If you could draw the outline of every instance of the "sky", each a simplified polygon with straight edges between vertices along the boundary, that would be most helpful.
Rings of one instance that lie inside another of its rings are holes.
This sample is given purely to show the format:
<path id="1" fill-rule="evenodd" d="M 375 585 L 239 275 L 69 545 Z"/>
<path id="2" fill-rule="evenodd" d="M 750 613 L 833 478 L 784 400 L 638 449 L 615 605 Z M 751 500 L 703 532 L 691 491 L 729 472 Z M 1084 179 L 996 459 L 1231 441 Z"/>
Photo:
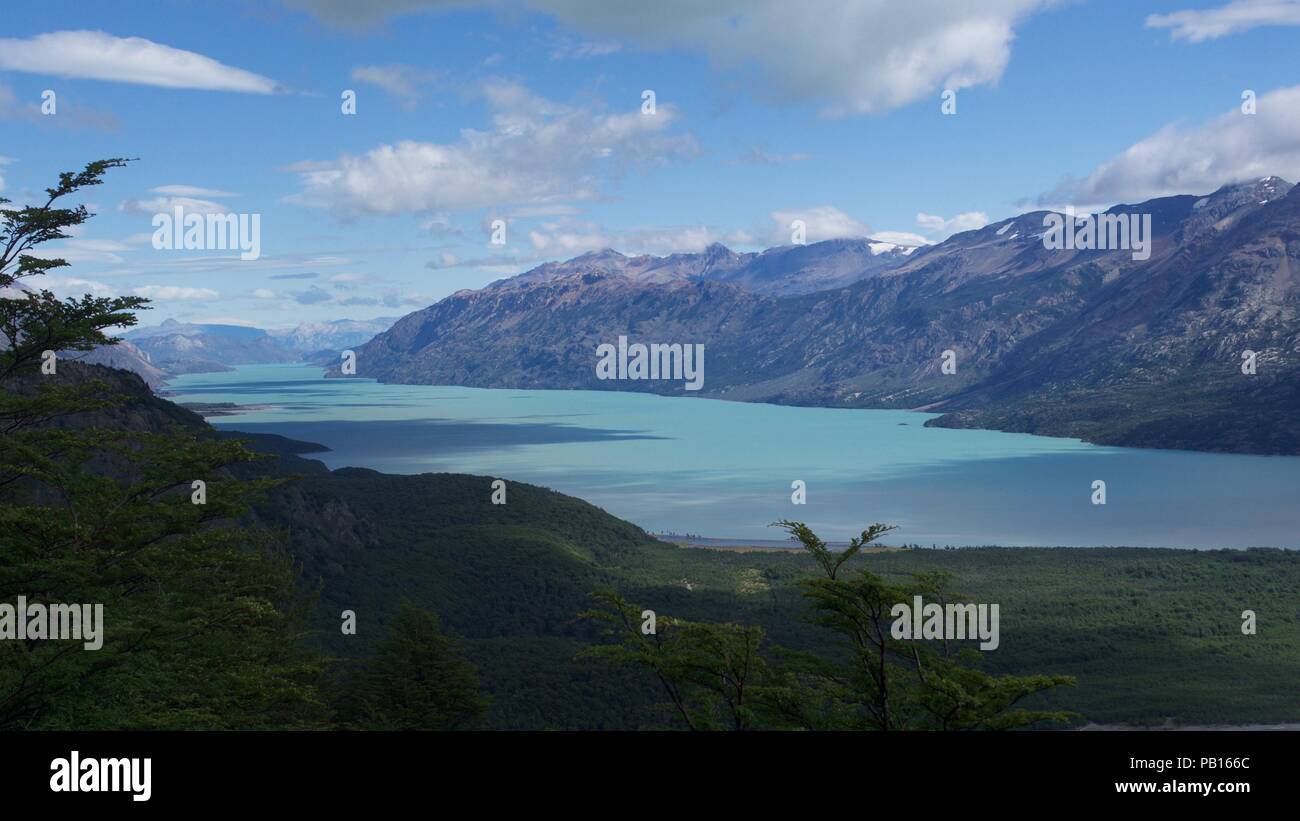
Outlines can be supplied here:
<path id="1" fill-rule="evenodd" d="M 1205 194 L 1224 184 L 1269 175 L 1300 179 L 1300 2 L 961 0 L 657 0 L 366 0 L 141 0 L 121 4 L 10 0 L 0 35 L 0 197 L 33 204 L 57 174 L 109 156 L 134 159 L 80 199 L 97 214 L 74 235 L 41 250 L 72 263 L 32 285 L 63 295 L 133 294 L 153 300 L 143 321 L 231 322 L 273 329 L 326 319 L 396 316 L 548 261 L 609 247 L 628 254 L 697 251 L 716 241 L 745 252 L 790 243 L 792 221 L 803 220 L 808 241 L 851 235 L 918 245 L 1039 207 L 1097 208 L 1177 193 Z M 158 215 L 238 214 L 259 227 L 257 257 L 221 249 L 160 248 Z"/>

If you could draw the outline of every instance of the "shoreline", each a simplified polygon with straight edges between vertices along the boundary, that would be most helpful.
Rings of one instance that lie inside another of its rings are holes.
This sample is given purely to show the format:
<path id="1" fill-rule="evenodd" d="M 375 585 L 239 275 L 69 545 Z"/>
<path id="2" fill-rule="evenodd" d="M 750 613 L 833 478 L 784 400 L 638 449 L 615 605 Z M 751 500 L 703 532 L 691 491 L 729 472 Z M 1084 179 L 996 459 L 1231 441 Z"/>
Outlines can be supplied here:
<path id="1" fill-rule="evenodd" d="M 1256 550 L 1298 553 L 1300 549 L 1271 546 L 1222 547 L 1204 548 L 1169 546 L 1101 545 L 1070 546 L 1054 545 L 998 545 L 994 544 L 929 547 L 921 545 L 874 544 L 863 549 L 863 553 L 881 553 L 911 551 L 928 551 L 937 552 L 983 550 L 1056 550 L 1075 551 L 1108 550 L 1159 551 L 1202 553 L 1220 551 L 1244 552 Z M 802 548 L 785 541 L 725 538 L 654 533 L 646 531 L 652 538 L 686 549 L 693 549 L 740 553 L 783 552 L 801 552 Z M 847 547 L 847 542 L 828 541 L 827 545 L 835 551 Z"/>
<path id="2" fill-rule="evenodd" d="M 1118 723 L 1089 723 L 1072 730 L 1076 732 L 1291 732 L 1300 731 L 1300 722 L 1259 723 L 1245 724 L 1195 724 L 1181 725 L 1169 720 L 1162 725 L 1149 726 Z"/>

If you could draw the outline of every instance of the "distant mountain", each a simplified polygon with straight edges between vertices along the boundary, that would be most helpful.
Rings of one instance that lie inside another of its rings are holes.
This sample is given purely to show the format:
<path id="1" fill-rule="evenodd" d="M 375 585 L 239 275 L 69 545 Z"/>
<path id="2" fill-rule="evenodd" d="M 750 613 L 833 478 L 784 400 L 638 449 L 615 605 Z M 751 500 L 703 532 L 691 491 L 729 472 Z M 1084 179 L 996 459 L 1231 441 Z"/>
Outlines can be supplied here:
<path id="1" fill-rule="evenodd" d="M 157 369 L 168 375 L 224 371 L 236 365 L 299 362 L 326 351 L 335 359 L 338 351 L 359 345 L 391 326 L 396 318 L 387 317 L 370 320 L 345 319 L 302 323 L 291 329 L 270 331 L 248 326 L 182 323 L 169 319 L 156 326 L 136 327 L 123 336 Z"/>
<path id="2" fill-rule="evenodd" d="M 204 336 L 227 339 L 243 342 L 253 342 L 266 336 L 268 332 L 254 327 L 241 325 L 196 323 L 182 323 L 172 319 L 168 319 L 155 326 L 138 326 L 127 332 L 125 337 L 134 341 L 181 335 L 191 337 Z"/>
<path id="3" fill-rule="evenodd" d="M 132 372 L 141 377 L 150 388 L 156 389 L 162 386 L 167 376 L 166 372 L 154 365 L 147 353 L 131 343 L 121 339 L 116 344 L 99 346 L 90 351 L 71 351 L 63 353 L 61 358 L 67 358 L 87 364 L 102 365 Z"/>
<path id="4" fill-rule="evenodd" d="M 369 320 L 359 320 L 343 319 L 302 323 L 290 330 L 274 330 L 269 332 L 270 336 L 283 346 L 293 351 L 305 354 L 311 354 L 322 351 L 338 351 L 354 347 L 368 341 L 376 335 L 388 329 L 400 317 L 380 317 Z"/>
<path id="5" fill-rule="evenodd" d="M 615 389 L 682 394 L 682 382 L 597 380 L 595 347 L 626 335 L 631 341 L 706 345 L 704 396 L 819 406 L 921 408 L 945 414 L 931 423 L 1074 436 L 1109 444 L 1300 454 L 1300 192 L 1274 177 L 1221 188 L 1208 196 L 1173 196 L 1110 209 L 1106 214 L 1149 216 L 1152 233 L 1149 249 L 1055 250 L 1044 244 L 1046 211 L 1030 212 L 905 254 L 892 248 L 873 256 L 869 242 L 849 239 L 741 255 L 716 246 L 701 254 L 630 258 L 609 250 L 543 266 L 478 291 L 462 291 L 399 321 L 358 350 L 359 374 L 393 382 L 504 387 Z M 1256 374 L 1242 373 L 1245 351 L 1256 352 Z M 945 350 L 955 353 L 956 373 L 941 368 Z"/>
<path id="6" fill-rule="evenodd" d="M 225 370 L 234 365 L 288 362 L 297 361 L 297 355 L 261 329 L 235 325 L 182 323 L 169 319 L 157 326 L 135 328 L 125 334 L 125 338 L 147 353 L 155 365 L 172 373 L 191 373 Z"/>

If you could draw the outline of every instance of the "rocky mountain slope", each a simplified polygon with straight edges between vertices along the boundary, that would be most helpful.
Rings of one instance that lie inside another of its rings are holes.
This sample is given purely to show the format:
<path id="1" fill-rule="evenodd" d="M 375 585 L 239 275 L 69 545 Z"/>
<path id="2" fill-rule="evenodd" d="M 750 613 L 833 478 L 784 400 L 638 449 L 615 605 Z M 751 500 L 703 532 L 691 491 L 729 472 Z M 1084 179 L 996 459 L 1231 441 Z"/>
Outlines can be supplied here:
<path id="1" fill-rule="evenodd" d="M 488 289 L 510 289 L 530 286 L 584 274 L 614 275 L 645 285 L 682 281 L 695 282 L 725 282 L 739 285 L 754 293 L 777 296 L 807 293 L 842 286 L 902 265 L 918 248 L 869 239 L 850 238 L 832 240 L 806 245 L 781 246 L 758 253 L 737 253 L 716 242 L 699 253 L 679 253 L 661 257 L 646 255 L 629 257 L 611 249 L 587 253 L 567 261 L 546 263 L 522 274 L 492 283 Z"/>
<path id="2" fill-rule="evenodd" d="M 153 364 L 150 355 L 133 344 L 124 340 L 119 340 L 116 344 L 99 346 L 89 351 L 67 351 L 61 357 L 86 364 L 94 364 L 129 371 L 140 376 L 149 387 L 156 390 L 164 384 L 168 374 L 162 369 Z"/>
<path id="3" fill-rule="evenodd" d="M 1110 209 L 1109 214 L 1150 219 L 1152 237 L 1146 251 L 1053 249 L 1044 242 L 1046 212 L 1029 212 L 918 250 L 888 269 L 860 271 L 848 284 L 802 294 L 776 284 L 783 270 L 806 283 L 799 260 L 817 260 L 817 272 L 853 270 L 862 244 L 825 243 L 752 255 L 743 265 L 715 248 L 691 262 L 703 273 L 683 274 L 684 262 L 657 264 L 608 252 L 545 267 L 477 291 L 462 291 L 400 320 L 359 350 L 358 375 L 394 382 L 502 387 L 611 389 L 683 394 L 682 381 L 599 380 L 595 348 L 627 335 L 629 342 L 703 344 L 706 352 L 703 396 L 804 405 L 919 408 L 946 414 L 932 423 L 1075 436 L 1103 443 L 1270 453 L 1300 453 L 1297 381 L 1300 363 L 1300 193 L 1284 180 L 1268 178 L 1227 187 L 1207 196 L 1175 196 Z M 1244 353 L 1255 351 L 1255 374 L 1242 373 Z M 956 372 L 944 373 L 945 351 L 951 351 Z"/>

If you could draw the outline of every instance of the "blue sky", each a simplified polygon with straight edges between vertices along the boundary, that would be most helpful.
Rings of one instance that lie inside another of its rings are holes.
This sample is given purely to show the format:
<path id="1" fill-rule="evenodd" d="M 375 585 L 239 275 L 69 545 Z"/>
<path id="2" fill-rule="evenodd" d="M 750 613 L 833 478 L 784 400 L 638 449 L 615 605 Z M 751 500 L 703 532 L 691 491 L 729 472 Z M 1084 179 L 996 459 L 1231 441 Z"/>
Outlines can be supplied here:
<path id="1" fill-rule="evenodd" d="M 861 234 L 915 244 L 1043 206 L 1096 207 L 1170 193 L 1199 193 L 1254 175 L 1300 176 L 1300 63 L 1294 56 L 1300 5 L 1292 2 L 1121 2 L 808 0 L 629 3 L 589 0 L 400 0 L 90 4 L 9 2 L 0 50 L 0 196 L 27 203 L 60 172 L 109 155 L 140 158 L 84 197 L 99 215 L 57 252 L 74 264 L 44 283 L 59 293 L 137 293 L 155 300 L 147 320 L 235 321 L 276 328 L 307 320 L 398 315 L 540 263 L 608 246 L 628 253 L 690 251 L 716 241 L 744 251 L 788 243 L 790 220 L 804 219 L 810 240 Z M 245 261 L 228 252 L 154 249 L 152 218 L 178 204 L 187 210 L 260 215 L 260 257 Z M 489 244 L 491 220 L 506 221 L 506 245 Z M 944 89 L 956 90 L 956 114 L 940 110 Z M 343 90 L 356 93 L 356 115 L 341 113 Z M 1258 97 L 1254 116 L 1240 110 L 1247 89 Z M 55 113 L 40 112 L 45 90 L 55 91 Z M 642 113 L 644 90 L 655 92 L 655 113 Z"/>

